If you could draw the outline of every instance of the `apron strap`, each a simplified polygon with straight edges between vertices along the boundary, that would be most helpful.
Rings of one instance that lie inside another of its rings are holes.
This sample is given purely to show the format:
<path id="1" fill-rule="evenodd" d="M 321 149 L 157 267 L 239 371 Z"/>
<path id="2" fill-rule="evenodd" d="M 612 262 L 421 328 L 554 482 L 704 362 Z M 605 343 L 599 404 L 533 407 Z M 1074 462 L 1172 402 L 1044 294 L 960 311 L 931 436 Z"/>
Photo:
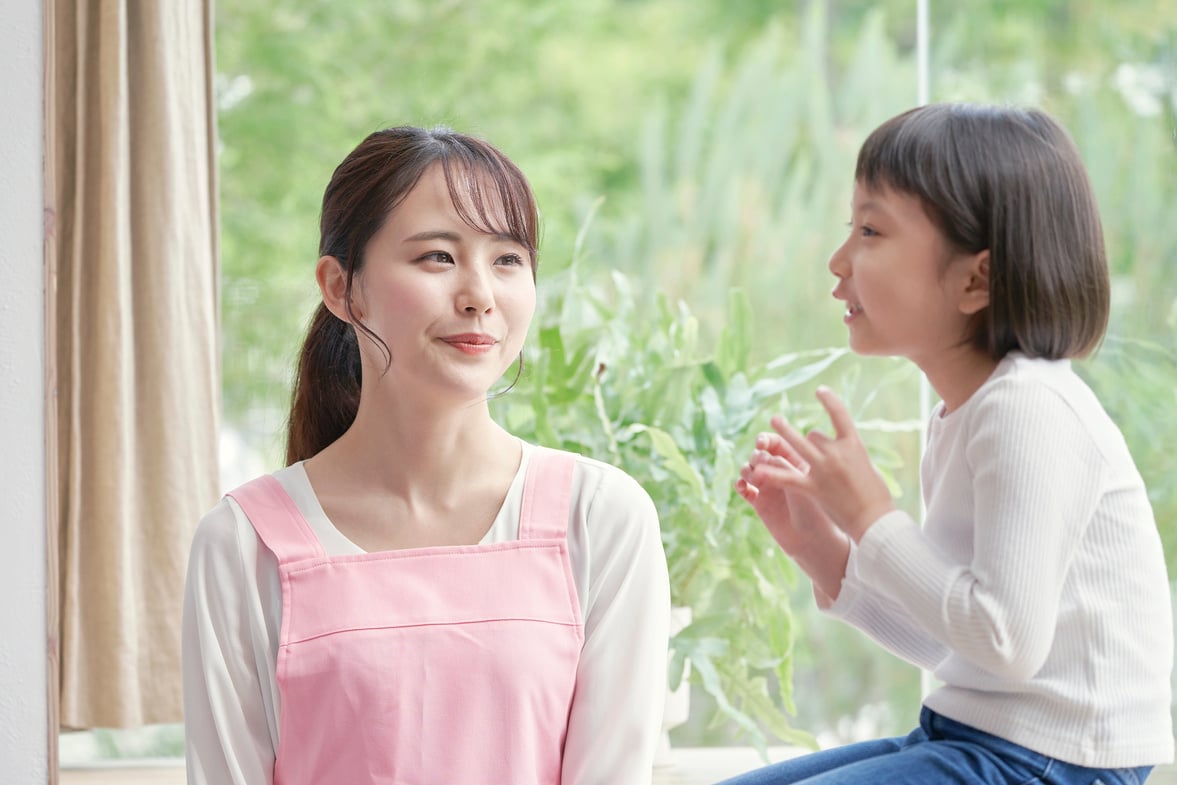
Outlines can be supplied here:
<path id="1" fill-rule="evenodd" d="M 542 447 L 535 447 L 529 460 L 524 483 L 519 530 L 519 539 L 565 539 L 569 515 L 573 473 L 577 457 L 573 453 Z"/>
<path id="2" fill-rule="evenodd" d="M 228 493 L 242 509 L 265 546 L 274 553 L 280 565 L 313 558 L 326 556 L 322 546 L 296 505 L 284 488 L 272 475 L 263 475 Z"/>

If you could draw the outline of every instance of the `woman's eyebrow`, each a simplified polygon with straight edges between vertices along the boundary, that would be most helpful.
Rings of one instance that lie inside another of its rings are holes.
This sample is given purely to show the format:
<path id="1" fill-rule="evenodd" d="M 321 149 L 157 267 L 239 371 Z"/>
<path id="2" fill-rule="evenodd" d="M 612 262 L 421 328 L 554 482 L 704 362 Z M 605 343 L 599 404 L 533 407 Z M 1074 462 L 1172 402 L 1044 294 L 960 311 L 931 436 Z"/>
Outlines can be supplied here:
<path id="1" fill-rule="evenodd" d="M 426 230 L 407 237 L 402 241 L 406 243 L 413 242 L 424 242 L 440 240 L 456 243 L 461 242 L 461 237 L 456 233 L 446 230 Z M 499 241 L 514 243 L 518 243 L 518 239 L 508 233 L 498 232 L 484 232 Z"/>
<path id="2" fill-rule="evenodd" d="M 459 235 L 453 232 L 444 230 L 427 230 L 415 234 L 405 238 L 404 242 L 423 242 L 428 241 L 443 240 L 456 243 L 460 241 Z"/>

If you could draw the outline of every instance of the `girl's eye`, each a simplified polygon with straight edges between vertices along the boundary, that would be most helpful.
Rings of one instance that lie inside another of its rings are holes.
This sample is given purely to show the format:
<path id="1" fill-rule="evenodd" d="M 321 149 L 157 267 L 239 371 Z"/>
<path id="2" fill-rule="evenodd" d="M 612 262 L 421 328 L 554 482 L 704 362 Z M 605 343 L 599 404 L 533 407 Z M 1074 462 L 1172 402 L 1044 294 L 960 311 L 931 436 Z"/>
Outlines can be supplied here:
<path id="1" fill-rule="evenodd" d="M 424 255 L 420 257 L 422 261 L 426 261 L 446 265 L 450 265 L 454 264 L 454 259 L 449 253 L 441 251 L 436 251 Z"/>
<path id="2" fill-rule="evenodd" d="M 521 266 L 524 264 L 524 260 L 520 255 L 511 253 L 503 255 L 496 260 L 496 264 L 507 266 Z"/>
<path id="3" fill-rule="evenodd" d="M 850 228 L 851 232 L 857 231 L 862 237 L 870 237 L 877 236 L 878 232 L 868 225 L 862 225 L 856 228 L 853 221 L 848 221 L 846 225 Z"/>

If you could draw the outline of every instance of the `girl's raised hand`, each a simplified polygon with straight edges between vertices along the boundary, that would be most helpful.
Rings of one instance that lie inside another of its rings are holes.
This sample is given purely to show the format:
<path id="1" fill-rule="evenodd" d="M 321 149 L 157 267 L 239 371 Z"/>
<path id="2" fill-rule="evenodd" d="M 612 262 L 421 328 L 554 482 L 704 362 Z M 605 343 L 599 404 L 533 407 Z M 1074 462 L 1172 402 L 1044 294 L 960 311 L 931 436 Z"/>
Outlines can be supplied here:
<path id="1" fill-rule="evenodd" d="M 793 466 L 805 465 L 805 472 L 798 470 L 782 476 L 780 480 L 795 490 L 809 495 L 825 510 L 840 529 L 857 541 L 874 522 L 896 506 L 881 476 L 875 468 L 844 404 L 829 388 L 822 386 L 817 389 L 817 397 L 829 415 L 835 432 L 833 438 L 814 430 L 803 436 L 780 416 L 772 417 L 772 426 L 797 459 Z"/>
<path id="2" fill-rule="evenodd" d="M 816 530 L 834 526 L 813 500 L 792 489 L 788 477 L 805 469 L 794 451 L 776 434 L 763 433 L 757 437 L 755 449 L 742 469 L 735 485 L 737 492 L 751 505 L 782 549 L 791 556 L 796 557 L 808 548 Z"/>
<path id="3" fill-rule="evenodd" d="M 838 528 L 813 497 L 792 487 L 792 476 L 806 471 L 806 465 L 778 434 L 763 433 L 758 436 L 755 450 L 743 468 L 735 485 L 738 492 L 754 509 L 775 541 L 809 575 L 824 601 L 831 601 L 839 594 L 849 550 L 848 537 Z"/>

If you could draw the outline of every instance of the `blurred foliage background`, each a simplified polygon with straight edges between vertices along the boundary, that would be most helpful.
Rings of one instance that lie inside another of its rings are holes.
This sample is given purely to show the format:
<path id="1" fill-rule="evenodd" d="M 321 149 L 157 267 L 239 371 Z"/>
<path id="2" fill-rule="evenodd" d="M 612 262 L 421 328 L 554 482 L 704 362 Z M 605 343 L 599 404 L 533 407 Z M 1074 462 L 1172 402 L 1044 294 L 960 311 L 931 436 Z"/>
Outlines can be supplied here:
<path id="1" fill-rule="evenodd" d="M 515 160 L 533 181 L 543 215 L 540 286 L 546 298 L 536 329 L 531 370 L 499 406 L 521 431 L 620 461 L 645 481 L 668 513 L 684 487 L 662 484 L 668 464 L 648 440 L 634 440 L 632 455 L 610 442 L 608 427 L 691 431 L 694 412 L 615 411 L 596 421 L 599 401 L 569 394 L 548 405 L 547 431 L 517 411 L 589 376 L 571 364 L 552 370 L 553 334 L 583 358 L 608 353 L 612 367 L 645 367 L 650 377 L 598 392 L 636 403 L 657 383 L 650 365 L 684 368 L 683 355 L 648 349 L 682 326 L 678 306 L 699 331 L 692 355 L 698 375 L 720 347 L 734 287 L 747 301 L 748 354 L 729 374 L 771 379 L 767 364 L 783 353 L 845 345 L 825 262 L 844 230 L 856 147 L 877 123 L 917 102 L 915 1 L 583 0 L 418 1 L 220 0 L 217 9 L 223 268 L 225 420 L 268 467 L 277 463 L 293 358 L 316 292 L 313 283 L 319 198 L 333 167 L 366 133 L 393 124 L 444 124 L 489 138 Z M 1177 221 L 1177 11 L 1169 0 L 967 0 L 929 3 L 930 99 L 999 101 L 1039 105 L 1062 119 L 1079 143 L 1099 195 L 1116 283 L 1116 312 L 1105 348 L 1081 369 L 1121 423 L 1150 486 L 1172 565 L 1177 556 L 1177 461 L 1169 447 L 1177 433 L 1171 405 L 1177 402 Z M 691 722 L 674 732 L 679 743 L 771 742 L 784 732 L 766 718 L 787 708 L 788 724 L 826 742 L 907 730 L 919 699 L 919 675 L 845 628 L 816 619 L 804 581 L 772 599 L 789 634 L 714 628 L 693 639 L 788 647 L 787 662 L 749 662 L 739 678 L 761 679 L 756 701 L 698 687 Z M 845 357 L 820 375 L 850 396 L 903 504 L 918 514 L 919 399 L 917 374 L 885 361 Z M 707 564 L 713 588 L 748 570 L 781 570 L 768 554 Z M 757 529 L 731 523 L 690 546 L 733 554 Z M 679 439 L 681 451 L 709 473 L 723 472 L 715 445 Z M 755 411 L 720 446 L 741 456 L 763 422 Z M 808 405 L 800 389 L 761 401 L 762 410 Z M 675 376 L 682 395 L 697 395 L 709 382 Z M 609 324 L 646 342 L 608 343 Z M 718 498 L 707 515 L 740 514 Z M 609 283 L 614 270 L 624 274 L 624 292 Z"/>
<path id="2" fill-rule="evenodd" d="M 533 182 L 543 215 L 540 275 L 541 305 L 523 381 L 494 406 L 523 435 L 584 450 L 623 464 L 648 486 L 663 511 L 676 597 L 697 613 L 675 652 L 715 666 L 693 669 L 692 719 L 672 734 L 679 744 L 764 744 L 805 737 L 825 744 L 909 730 L 920 699 L 920 675 L 842 625 L 817 618 L 808 589 L 728 495 L 732 473 L 771 410 L 813 417 L 810 390 L 820 380 L 846 394 L 901 504 L 917 515 L 921 408 L 918 376 L 902 363 L 848 357 L 826 260 L 845 230 L 856 147 L 875 124 L 917 103 L 917 5 L 915 0 L 378 0 L 218 0 L 216 26 L 223 282 L 223 369 L 228 485 L 278 466 L 294 356 L 313 304 L 319 199 L 335 164 L 367 133 L 392 124 L 447 125 L 488 138 L 516 161 Z M 1058 116 L 1078 142 L 1099 196 L 1114 279 L 1114 311 L 1109 337 L 1097 357 L 1078 365 L 1124 430 L 1150 489 L 1173 576 L 1177 562 L 1177 267 L 1177 8 L 1171 0 L 932 0 L 928 4 L 930 99 L 1031 103 Z M 606 358 L 612 374 L 594 373 Z M 692 530 L 691 509 L 704 521 Z"/>

